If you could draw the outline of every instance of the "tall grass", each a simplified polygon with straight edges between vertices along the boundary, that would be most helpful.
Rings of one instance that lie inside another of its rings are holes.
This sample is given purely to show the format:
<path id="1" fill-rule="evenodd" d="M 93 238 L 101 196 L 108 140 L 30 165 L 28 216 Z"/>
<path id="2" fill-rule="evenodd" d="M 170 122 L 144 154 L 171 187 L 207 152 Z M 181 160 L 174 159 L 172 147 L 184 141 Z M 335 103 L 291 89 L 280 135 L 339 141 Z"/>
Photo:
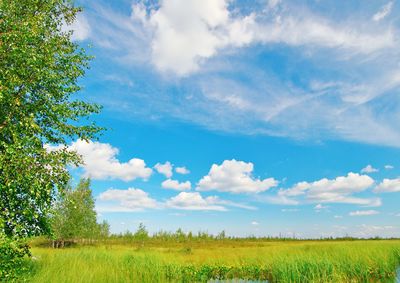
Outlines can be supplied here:
<path id="1" fill-rule="evenodd" d="M 81 246 L 63 249 L 34 248 L 33 253 L 37 260 L 32 264 L 31 273 L 28 277 L 29 282 L 154 282 L 206 282 L 211 279 L 226 279 L 235 278 L 259 280 L 268 280 L 272 282 L 394 282 L 395 271 L 400 262 L 400 241 L 341 241 L 336 242 L 324 241 L 262 242 L 230 241 L 202 243 L 185 243 L 170 245 L 117 245 Z"/>

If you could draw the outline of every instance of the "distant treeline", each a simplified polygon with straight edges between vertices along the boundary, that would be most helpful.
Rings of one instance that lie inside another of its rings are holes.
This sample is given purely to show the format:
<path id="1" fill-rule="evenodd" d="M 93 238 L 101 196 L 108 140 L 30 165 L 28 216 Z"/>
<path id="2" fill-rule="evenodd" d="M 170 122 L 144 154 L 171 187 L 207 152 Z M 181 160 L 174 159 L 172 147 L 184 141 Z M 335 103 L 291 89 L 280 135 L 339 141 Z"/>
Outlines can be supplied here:
<path id="1" fill-rule="evenodd" d="M 275 236 L 259 236 L 251 235 L 244 237 L 229 236 L 223 231 L 215 235 L 211 234 L 206 231 L 200 231 L 196 233 L 190 232 L 185 233 L 182 229 L 178 228 L 175 232 L 162 230 L 152 234 L 150 234 L 144 224 L 140 223 L 135 232 L 127 231 L 117 234 L 111 234 L 109 224 L 105 221 L 98 223 L 95 208 L 95 203 L 90 186 L 90 179 L 81 179 L 76 188 L 68 187 L 59 197 L 55 202 L 50 216 L 52 235 L 50 244 L 55 248 L 76 244 L 94 244 L 102 242 L 110 244 L 134 244 L 143 245 L 146 243 L 173 243 L 210 242 L 214 241 L 223 242 L 254 242 L 277 241 L 314 241 L 318 240 L 327 241 L 346 241 L 365 240 L 365 238 L 359 238 L 347 236 L 343 237 L 329 237 L 308 239 L 296 237 L 294 233 L 291 238 L 285 235 Z M 377 236 L 372 238 L 367 238 L 370 240 L 380 240 L 384 238 Z M 42 244 L 49 244 L 48 239 L 44 243 L 39 240 Z"/>
<path id="2" fill-rule="evenodd" d="M 226 235 L 225 230 L 217 234 L 211 234 L 205 231 L 200 231 L 196 233 L 190 232 L 186 233 L 181 229 L 176 230 L 175 232 L 162 230 L 151 234 L 147 231 L 145 226 L 141 223 L 135 232 L 126 231 L 118 234 L 110 234 L 106 239 L 115 240 L 142 241 L 164 241 L 177 242 L 200 241 L 218 241 L 222 240 L 241 241 L 308 241 L 306 240 L 314 241 L 318 240 L 325 241 L 345 241 L 368 240 L 396 240 L 400 238 L 383 238 L 378 236 L 369 238 L 362 238 L 346 236 L 342 237 L 332 237 L 310 238 L 305 238 L 281 236 L 259 236 L 251 235 L 242 237 Z"/>
<path id="3" fill-rule="evenodd" d="M 196 243 L 210 243 L 214 242 L 219 243 L 223 242 L 228 243 L 234 243 L 245 242 L 252 243 L 263 242 L 286 241 L 349 241 L 372 240 L 397 240 L 400 238 L 383 238 L 378 236 L 369 238 L 360 238 L 347 236 L 345 237 L 332 237 L 310 238 L 302 238 L 278 236 L 279 237 L 269 236 L 257 236 L 251 235 L 244 237 L 230 236 L 226 235 L 225 231 L 222 231 L 216 235 L 204 231 L 200 231 L 196 233 L 190 232 L 186 233 L 181 229 L 176 230 L 175 232 L 163 230 L 150 234 L 143 223 L 140 223 L 136 231 L 135 232 L 127 231 L 117 234 L 110 234 L 107 229 L 99 233 L 86 234 L 86 236 L 63 238 L 62 240 L 62 244 L 60 244 L 60 239 L 51 241 L 51 244 L 55 247 L 62 247 L 74 244 L 116 244 L 141 246 L 165 243 L 163 244 Z M 46 245 L 50 244 L 48 241 Z"/>

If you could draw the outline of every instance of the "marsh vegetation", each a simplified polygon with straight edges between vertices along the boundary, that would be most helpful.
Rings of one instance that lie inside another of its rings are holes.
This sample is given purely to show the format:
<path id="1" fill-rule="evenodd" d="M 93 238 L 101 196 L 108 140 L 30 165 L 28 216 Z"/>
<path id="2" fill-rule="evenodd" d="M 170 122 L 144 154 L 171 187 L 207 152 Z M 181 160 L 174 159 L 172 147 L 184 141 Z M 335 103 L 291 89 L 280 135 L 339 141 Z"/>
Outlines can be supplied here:
<path id="1" fill-rule="evenodd" d="M 31 282 L 205 282 L 216 279 L 222 280 L 238 278 L 246 280 L 268 280 L 268 282 L 395 282 L 396 269 L 400 262 L 400 240 L 354 240 L 350 241 L 306 240 L 291 240 L 223 239 L 205 240 L 197 239 L 181 241 L 163 241 L 159 239 L 133 240 L 121 238 L 99 241 L 94 244 L 62 249 L 55 249 L 43 246 L 45 242 L 41 242 L 41 247 L 36 246 L 32 250 L 35 260 L 30 263 L 29 272 L 26 278 Z"/>

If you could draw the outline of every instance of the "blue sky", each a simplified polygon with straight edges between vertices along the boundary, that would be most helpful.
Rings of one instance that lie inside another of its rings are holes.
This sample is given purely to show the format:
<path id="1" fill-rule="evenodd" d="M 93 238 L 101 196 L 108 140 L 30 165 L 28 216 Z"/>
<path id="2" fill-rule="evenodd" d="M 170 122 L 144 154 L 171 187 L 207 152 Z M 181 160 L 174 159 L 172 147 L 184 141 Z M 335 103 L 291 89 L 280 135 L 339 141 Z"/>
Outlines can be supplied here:
<path id="1" fill-rule="evenodd" d="M 296 1 L 274 0 L 266 1 L 188 0 L 140 1 L 82 1 L 77 2 L 85 8 L 70 29 L 74 30 L 73 38 L 95 56 L 90 69 L 81 81 L 83 88 L 79 97 L 104 105 L 102 113 L 94 118 L 98 124 L 109 129 L 95 142 L 71 141 L 70 148 L 82 154 L 86 165 L 71 170 L 76 181 L 81 176 L 90 177 L 100 218 L 109 221 L 113 232 L 134 230 L 141 221 L 152 231 L 181 229 L 214 233 L 224 230 L 231 235 L 295 235 L 299 237 L 340 236 L 400 236 L 400 173 L 400 92 L 400 4 L 395 1 Z"/>

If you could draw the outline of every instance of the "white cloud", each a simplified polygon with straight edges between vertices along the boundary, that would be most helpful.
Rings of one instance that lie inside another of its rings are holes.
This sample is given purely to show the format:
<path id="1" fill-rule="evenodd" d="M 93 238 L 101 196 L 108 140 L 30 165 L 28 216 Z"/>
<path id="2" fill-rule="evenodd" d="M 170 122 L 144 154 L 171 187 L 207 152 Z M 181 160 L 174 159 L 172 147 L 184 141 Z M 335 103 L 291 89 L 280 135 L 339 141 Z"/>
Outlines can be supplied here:
<path id="1" fill-rule="evenodd" d="M 149 197 L 148 193 L 140 189 L 130 188 L 125 190 L 115 189 L 109 189 L 101 193 L 98 198 L 96 205 L 98 211 L 107 212 L 120 212 L 139 211 L 145 209 L 155 209 L 160 208 L 160 204 L 156 200 Z"/>
<path id="2" fill-rule="evenodd" d="M 238 203 L 233 201 L 226 200 L 222 200 L 218 198 L 215 199 L 216 203 L 217 203 L 221 205 L 235 207 L 248 210 L 255 210 L 259 209 L 257 207 L 242 203 Z"/>
<path id="3" fill-rule="evenodd" d="M 306 45 L 330 48 L 348 49 L 357 52 L 368 53 L 393 45 L 393 36 L 392 32 L 371 34 L 364 33 L 351 26 L 342 27 L 312 15 L 304 17 L 281 15 L 272 19 L 256 22 L 256 13 L 245 16 L 234 15 L 228 8 L 229 0 L 164 0 L 158 8 L 147 11 L 143 4 L 133 4 L 132 9 L 132 18 L 142 23 L 143 27 L 152 37 L 151 41 L 152 59 L 153 64 L 161 71 L 171 71 L 182 77 L 197 70 L 203 61 L 216 55 L 222 49 L 230 47 L 240 47 L 251 44 L 260 43 L 268 44 L 281 43 L 294 46 L 301 46 Z M 269 9 L 274 9 L 280 1 L 272 0 L 268 2 Z"/>
<path id="4" fill-rule="evenodd" d="M 212 196 L 204 198 L 197 192 L 180 192 L 177 196 L 173 197 L 166 201 L 166 207 L 171 208 L 186 210 L 204 210 L 213 211 L 211 210 L 220 211 L 225 211 L 227 210 L 224 206 L 218 205 L 218 197 Z"/>
<path id="5" fill-rule="evenodd" d="M 364 232 L 368 234 L 368 232 L 378 231 L 387 230 L 392 230 L 396 228 L 395 226 L 388 225 L 384 226 L 370 225 L 363 224 L 361 225 L 357 226 L 363 230 L 363 232 Z"/>
<path id="6" fill-rule="evenodd" d="M 256 195 L 255 198 L 256 201 L 268 203 L 278 205 L 288 205 L 292 206 L 299 205 L 300 203 L 298 200 L 284 196 L 284 195 L 279 194 L 277 195 Z"/>
<path id="7" fill-rule="evenodd" d="M 135 70 L 142 70 L 146 64 L 151 63 L 168 79 L 167 85 L 173 84 L 179 79 L 164 75 L 165 70 L 185 77 L 200 69 L 193 78 L 186 78 L 178 95 L 165 92 L 166 80 L 148 82 L 150 91 L 144 95 L 136 95 L 144 90 L 135 91 L 107 102 L 123 114 L 155 119 L 172 117 L 217 130 L 250 134 L 261 134 L 315 140 L 335 139 L 394 146 L 400 146 L 400 132 L 398 126 L 398 97 L 391 94 L 398 89 L 400 80 L 398 63 L 399 53 L 398 24 L 391 22 L 384 22 L 378 25 L 365 19 L 366 13 L 360 10 L 355 18 L 353 11 L 344 10 L 339 19 L 333 15 L 308 9 L 306 5 L 299 6 L 288 1 L 269 9 L 267 0 L 264 9 L 252 9 L 252 5 L 246 8 L 247 16 L 231 1 L 191 1 L 164 0 L 157 5 L 133 5 L 131 17 L 97 5 L 94 13 L 89 14 L 96 23 L 91 36 L 97 45 L 103 47 L 112 64 L 116 61 L 126 68 L 123 73 L 135 77 Z M 273 67 L 256 59 L 260 54 L 244 47 L 253 46 L 272 55 L 277 52 L 287 60 L 286 78 Z M 301 87 L 291 79 L 292 65 L 297 63 L 297 57 L 306 63 L 300 66 L 307 74 Z M 290 53 L 281 52 L 282 45 L 290 47 Z M 157 100 L 162 91 L 165 99 L 155 103 L 148 103 Z M 149 107 L 138 109 L 136 101 Z M 241 54 L 247 54 L 251 60 L 242 60 Z M 320 81 L 317 88 L 311 87 L 313 81 Z M 321 80 L 335 73 L 335 79 Z M 228 86 L 227 81 L 235 82 L 235 87 Z M 242 81 L 234 80 L 239 76 L 247 79 Z M 378 111 L 390 103 L 386 111 Z M 199 2 L 203 5 L 200 9 L 195 9 Z"/>
<path id="8" fill-rule="evenodd" d="M 282 212 L 297 212 L 301 210 L 294 208 L 284 208 L 286 209 L 281 209 Z"/>
<path id="9" fill-rule="evenodd" d="M 391 1 L 389 2 L 383 6 L 381 8 L 377 13 L 373 15 L 372 19 L 377 22 L 383 19 L 391 13 L 393 5 L 393 1 Z"/>
<path id="10" fill-rule="evenodd" d="M 265 43 L 283 43 L 292 46 L 317 46 L 322 48 L 339 49 L 346 50 L 357 53 L 368 54 L 375 51 L 394 46 L 394 34 L 390 31 L 380 34 L 370 34 L 362 32 L 353 27 L 347 26 L 343 27 L 339 25 L 330 23 L 328 21 L 312 15 L 308 15 L 303 18 L 292 16 L 281 16 L 280 21 L 267 25 L 259 25 L 256 32 L 258 41 Z"/>
<path id="11" fill-rule="evenodd" d="M 383 167 L 387 170 L 395 169 L 394 168 L 394 166 L 388 164 Z"/>
<path id="12" fill-rule="evenodd" d="M 314 210 L 318 211 L 329 208 L 328 206 L 325 206 L 321 204 L 317 204 L 314 208 Z"/>
<path id="13" fill-rule="evenodd" d="M 289 189 L 281 189 L 278 193 L 279 196 L 287 197 L 290 198 L 304 196 L 306 201 L 316 203 L 345 203 L 362 205 L 367 206 L 380 206 L 382 201 L 378 198 L 364 198 L 354 197 L 353 194 L 362 192 L 368 189 L 374 184 L 374 180 L 370 177 L 366 175 L 358 175 L 360 174 L 350 172 L 347 176 L 341 176 L 331 179 L 324 178 L 320 180 L 312 182 L 299 182 Z"/>
<path id="14" fill-rule="evenodd" d="M 108 179 L 120 179 L 126 181 L 136 180 L 137 178 L 148 179 L 152 173 L 152 169 L 147 167 L 144 160 L 136 158 L 131 159 L 125 163 L 120 162 L 116 157 L 119 152 L 119 150 L 107 143 L 93 142 L 91 141 L 87 142 L 82 140 L 78 140 L 70 145 L 67 149 L 75 151 L 82 156 L 84 163 L 82 166 L 84 170 L 84 175 L 93 179 L 97 179 L 101 180 Z"/>
<path id="15" fill-rule="evenodd" d="M 152 10 L 148 15 L 144 6 L 133 5 L 133 15 L 145 25 L 154 36 L 151 46 L 152 50 L 152 60 L 154 65 L 161 71 L 173 71 L 180 75 L 183 75 L 197 69 L 196 59 L 210 57 L 215 53 L 219 40 L 211 29 L 226 21 L 228 17 L 225 1 L 169 1 L 167 0 L 162 2 L 159 10 Z"/>
<path id="16" fill-rule="evenodd" d="M 221 211 L 225 211 L 227 210 L 226 206 L 236 207 L 239 208 L 251 210 L 256 210 L 257 208 L 252 206 L 227 200 L 223 200 L 216 196 L 211 196 L 203 198 L 199 192 L 181 192 L 176 196 L 171 198 L 165 202 L 165 207 L 185 210 L 203 210 L 210 211 L 208 210 Z"/>
<path id="17" fill-rule="evenodd" d="M 272 9 L 276 7 L 280 4 L 282 0 L 268 0 L 268 7 Z"/>
<path id="18" fill-rule="evenodd" d="M 361 173 L 374 173 L 379 171 L 379 170 L 373 167 L 371 166 L 373 165 L 368 164 L 367 166 L 362 169 L 361 168 Z"/>
<path id="19" fill-rule="evenodd" d="M 73 33 L 71 39 L 75 41 L 82 41 L 86 39 L 90 36 L 91 30 L 91 28 L 87 19 L 84 14 L 80 13 L 78 13 L 76 18 L 74 22 L 69 25 L 64 24 L 62 28 L 62 30 L 66 32 L 69 31 L 73 31 Z"/>
<path id="20" fill-rule="evenodd" d="M 163 164 L 157 163 L 154 167 L 157 172 L 164 175 L 168 178 L 171 178 L 173 174 L 172 169 L 173 169 L 173 165 L 168 161 Z"/>
<path id="21" fill-rule="evenodd" d="M 335 215 L 334 218 L 336 219 L 340 219 L 344 217 L 340 215 L 339 215 Z"/>
<path id="22" fill-rule="evenodd" d="M 186 167 L 182 166 L 183 167 L 177 167 L 175 168 L 175 172 L 181 174 L 185 175 L 190 173 L 190 169 L 189 171 Z"/>
<path id="23" fill-rule="evenodd" d="M 366 216 L 375 215 L 379 214 L 379 212 L 375 210 L 363 210 L 361 211 L 353 211 L 348 214 L 351 216 Z"/>
<path id="24" fill-rule="evenodd" d="M 257 221 L 253 221 L 252 220 L 251 225 L 256 226 L 260 225 L 259 224 Z"/>
<path id="25" fill-rule="evenodd" d="M 221 165 L 213 164 L 207 176 L 205 176 L 198 182 L 196 190 L 203 191 L 207 191 L 214 190 L 222 192 L 239 193 L 257 193 L 265 191 L 272 187 L 274 187 L 279 183 L 273 178 L 268 178 L 263 180 L 252 177 L 253 167 L 253 163 L 249 162 L 249 163 L 234 160 L 225 160 Z"/>
<path id="26" fill-rule="evenodd" d="M 385 193 L 396 192 L 400 192 L 400 178 L 394 179 L 389 179 L 385 178 L 380 184 L 378 184 L 374 190 L 377 193 Z"/>
<path id="27" fill-rule="evenodd" d="M 180 191 L 189 190 L 191 189 L 191 182 L 189 181 L 184 182 L 180 183 L 179 181 L 170 179 L 166 179 L 168 180 L 163 181 L 161 185 L 163 188 L 167 189 L 171 189 Z"/>
<path id="28" fill-rule="evenodd" d="M 158 201 L 150 197 L 148 193 L 140 189 L 132 188 L 122 190 L 120 189 L 109 189 L 103 192 L 97 197 L 96 204 L 96 210 L 99 212 L 127 212 L 142 211 L 148 209 L 174 209 L 200 211 L 227 211 L 227 206 L 236 207 L 244 209 L 253 210 L 257 209 L 256 207 L 221 199 L 217 196 L 202 197 L 199 192 L 182 192 L 175 196 L 164 201 Z"/>

